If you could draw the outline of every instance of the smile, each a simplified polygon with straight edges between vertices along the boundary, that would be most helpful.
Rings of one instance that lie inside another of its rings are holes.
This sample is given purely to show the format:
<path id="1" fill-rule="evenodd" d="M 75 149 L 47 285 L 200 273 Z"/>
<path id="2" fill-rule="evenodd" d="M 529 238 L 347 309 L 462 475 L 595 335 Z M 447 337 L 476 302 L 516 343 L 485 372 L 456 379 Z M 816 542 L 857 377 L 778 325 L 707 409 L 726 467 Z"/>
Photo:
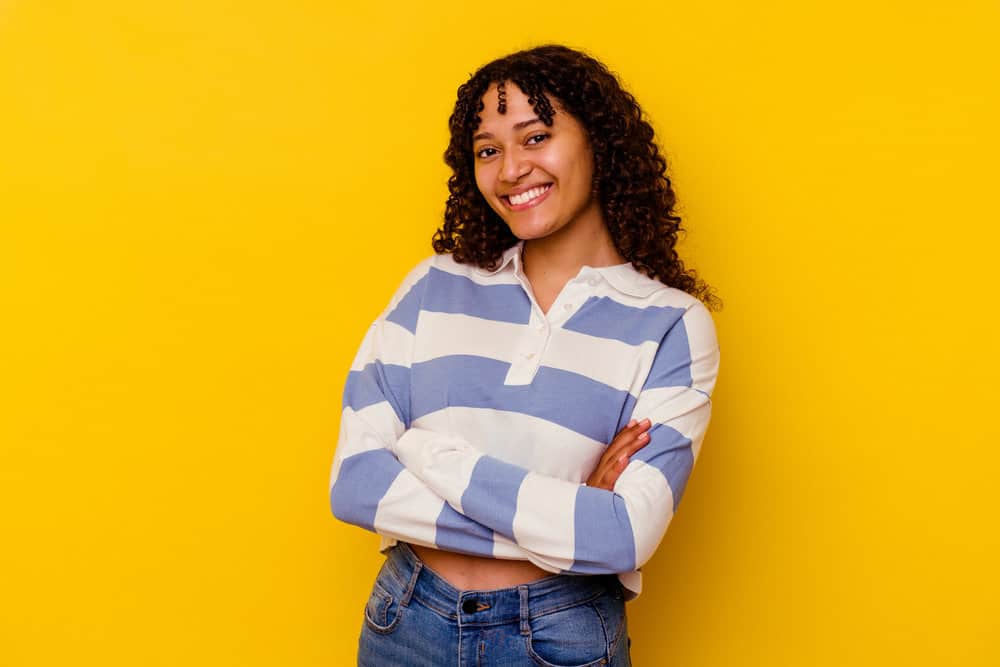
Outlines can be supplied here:
<path id="1" fill-rule="evenodd" d="M 521 193 L 500 197 L 507 203 L 509 208 L 516 211 L 532 207 L 543 201 L 548 192 L 551 190 L 552 184 L 550 183 L 545 185 L 536 187 Z"/>

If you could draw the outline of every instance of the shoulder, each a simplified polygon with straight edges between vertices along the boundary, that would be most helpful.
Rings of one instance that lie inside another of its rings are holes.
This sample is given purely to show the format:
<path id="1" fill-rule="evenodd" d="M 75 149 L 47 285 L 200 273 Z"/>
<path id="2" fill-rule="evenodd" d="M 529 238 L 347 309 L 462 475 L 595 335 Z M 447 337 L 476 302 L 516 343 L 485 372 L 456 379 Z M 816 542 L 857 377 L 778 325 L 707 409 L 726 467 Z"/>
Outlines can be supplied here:
<path id="1" fill-rule="evenodd" d="M 628 305 L 641 308 L 667 308 L 682 312 L 695 311 L 711 318 L 707 308 L 695 297 L 679 289 L 672 287 L 649 277 L 637 270 L 630 264 L 606 268 L 601 271 Z"/>
<path id="2" fill-rule="evenodd" d="M 714 322 L 711 312 L 697 297 L 648 277 L 629 265 L 627 272 L 622 271 L 619 282 L 626 283 L 635 300 L 637 306 L 663 312 L 664 317 L 670 320 L 670 329 L 675 333 L 682 331 L 691 344 L 700 347 L 717 347 L 717 340 Z"/>

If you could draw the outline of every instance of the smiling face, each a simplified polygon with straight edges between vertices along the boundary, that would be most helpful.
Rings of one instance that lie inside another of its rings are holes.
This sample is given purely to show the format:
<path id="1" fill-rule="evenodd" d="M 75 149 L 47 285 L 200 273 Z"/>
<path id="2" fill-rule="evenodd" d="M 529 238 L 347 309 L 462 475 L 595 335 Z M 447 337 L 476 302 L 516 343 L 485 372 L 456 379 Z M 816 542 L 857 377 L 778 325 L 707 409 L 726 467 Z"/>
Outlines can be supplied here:
<path id="1" fill-rule="evenodd" d="M 484 106 L 473 140 L 475 178 L 478 189 L 490 206 L 521 240 L 567 238 L 605 227 L 600 207 L 592 192 L 593 156 L 584 127 L 552 98 L 553 123 L 550 127 L 543 123 L 523 92 L 511 81 L 505 85 L 506 114 L 498 113 L 498 88 L 494 83 L 481 98 Z"/>

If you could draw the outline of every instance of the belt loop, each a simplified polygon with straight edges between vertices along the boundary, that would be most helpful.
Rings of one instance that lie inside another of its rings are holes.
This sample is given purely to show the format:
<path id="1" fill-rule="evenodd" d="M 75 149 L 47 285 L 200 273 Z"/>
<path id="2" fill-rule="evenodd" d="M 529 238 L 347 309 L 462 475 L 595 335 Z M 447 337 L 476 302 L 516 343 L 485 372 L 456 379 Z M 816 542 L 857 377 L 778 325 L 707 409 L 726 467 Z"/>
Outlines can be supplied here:
<path id="1" fill-rule="evenodd" d="M 519 585 L 518 590 L 520 601 L 520 634 L 526 636 L 530 635 L 530 628 L 529 619 L 530 617 L 528 599 L 529 601 L 529 589 L 527 585 Z"/>
<path id="2" fill-rule="evenodd" d="M 416 585 L 420 573 L 423 567 L 423 562 L 418 559 L 414 559 L 413 566 L 414 569 L 400 602 L 403 607 L 408 606 Z"/>

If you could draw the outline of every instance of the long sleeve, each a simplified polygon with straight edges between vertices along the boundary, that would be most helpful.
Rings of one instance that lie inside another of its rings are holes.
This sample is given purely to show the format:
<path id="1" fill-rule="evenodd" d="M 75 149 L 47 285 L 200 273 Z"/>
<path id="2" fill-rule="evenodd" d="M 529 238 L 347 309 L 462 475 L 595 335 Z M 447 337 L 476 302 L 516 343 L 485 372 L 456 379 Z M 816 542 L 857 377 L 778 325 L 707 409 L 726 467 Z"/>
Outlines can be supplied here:
<path id="1" fill-rule="evenodd" d="M 523 548 L 531 561 L 547 570 L 591 574 L 632 572 L 651 557 L 662 538 L 682 496 L 710 419 L 712 393 L 718 371 L 719 351 L 712 319 L 702 304 L 695 302 L 661 340 L 650 371 L 637 396 L 632 418 L 651 418 L 650 442 L 634 455 L 612 492 L 543 475 L 481 453 L 465 439 L 410 428 L 391 446 L 404 466 L 463 515 L 491 529 Z"/>
<path id="2" fill-rule="evenodd" d="M 429 261 L 421 264 L 408 275 L 384 312 L 369 329 L 354 360 L 345 386 L 339 438 L 330 477 L 330 503 L 333 514 L 340 520 L 368 529 L 388 538 L 475 555 L 513 559 L 527 559 L 522 550 L 490 529 L 464 516 L 455 510 L 397 460 L 391 449 L 410 425 L 409 379 L 418 306 Z"/>

